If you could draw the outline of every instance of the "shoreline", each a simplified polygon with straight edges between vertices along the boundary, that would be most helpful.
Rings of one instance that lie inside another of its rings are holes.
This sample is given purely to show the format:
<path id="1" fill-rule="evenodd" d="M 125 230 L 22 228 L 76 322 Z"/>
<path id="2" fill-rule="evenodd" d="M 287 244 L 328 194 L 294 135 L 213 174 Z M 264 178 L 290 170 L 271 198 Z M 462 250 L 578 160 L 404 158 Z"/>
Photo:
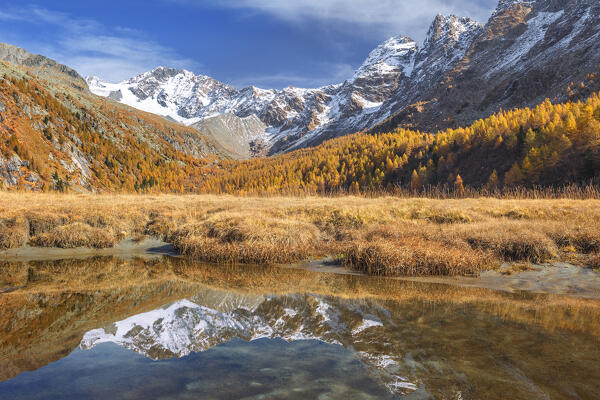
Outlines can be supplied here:
<path id="1" fill-rule="evenodd" d="M 442 284 L 463 287 L 487 289 L 511 293 L 526 292 L 540 294 L 561 295 L 573 297 L 600 300 L 600 274 L 589 268 L 577 266 L 561 262 L 533 265 L 524 270 L 507 273 L 511 266 L 506 264 L 503 269 L 482 271 L 478 277 L 456 276 L 424 276 L 418 277 L 404 276 L 382 277 L 377 278 L 424 283 Z M 79 248 L 70 249 L 25 247 L 0 251 L 0 263 L 22 263 L 67 260 L 83 260 L 98 257 L 117 257 L 123 259 L 157 259 L 168 257 L 186 258 L 186 256 L 176 252 L 172 245 L 158 239 L 149 238 L 139 241 L 124 239 L 114 247 L 105 249 Z M 349 275 L 361 276 L 366 278 L 373 277 L 364 272 L 353 270 L 338 263 L 332 257 L 308 260 L 302 262 L 274 265 L 283 269 L 297 269 L 317 273 Z M 0 288 L 0 294 L 20 289 L 20 287 Z M 188 259 L 191 264 L 203 262 Z M 215 264 L 216 268 L 227 264 Z"/>
<path id="2" fill-rule="evenodd" d="M 600 300 L 600 275 L 589 268 L 580 267 L 564 263 L 556 263 L 549 265 L 535 266 L 533 270 L 517 272 L 509 275 L 505 275 L 498 271 L 484 271 L 477 277 L 397 277 L 397 279 L 408 281 L 448 284 L 464 287 L 482 288 L 512 293 L 523 292 L 529 292 L 539 294 L 559 295 Z"/>
<path id="3" fill-rule="evenodd" d="M 384 277 L 382 278 L 422 283 L 429 283 L 450 285 L 463 287 L 487 289 L 511 293 L 526 292 L 538 294 L 561 295 L 589 299 L 600 300 L 600 274 L 590 268 L 577 266 L 562 262 L 557 262 L 540 265 L 533 265 L 523 271 L 507 273 L 506 264 L 503 269 L 482 271 L 478 277 L 456 276 L 428 276 L 414 277 L 406 276 Z M 328 273 L 348 275 L 358 275 L 369 277 L 366 273 L 351 270 L 341 265 L 331 265 L 327 260 L 312 260 L 302 263 L 284 265 L 280 267 L 299 269 L 321 273 Z"/>

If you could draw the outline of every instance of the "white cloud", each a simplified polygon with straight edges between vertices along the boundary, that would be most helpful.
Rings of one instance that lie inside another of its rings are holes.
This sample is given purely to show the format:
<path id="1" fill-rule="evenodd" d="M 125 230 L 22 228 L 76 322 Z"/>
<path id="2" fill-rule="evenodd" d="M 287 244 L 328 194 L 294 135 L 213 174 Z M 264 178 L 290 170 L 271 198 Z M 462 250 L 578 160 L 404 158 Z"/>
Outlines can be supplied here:
<path id="1" fill-rule="evenodd" d="M 223 7 L 248 9 L 261 11 L 289 21 L 304 21 L 308 19 L 324 21 L 331 21 L 345 24 L 347 28 L 360 30 L 361 34 L 370 33 L 380 36 L 389 36 L 403 34 L 411 36 L 417 40 L 422 40 L 434 16 L 439 13 L 446 14 L 455 14 L 461 16 L 469 16 L 484 23 L 499 0 L 336 0 L 209 0 L 215 5 Z M 170 2 L 205 5 L 207 0 L 166 0 Z"/>
<path id="2" fill-rule="evenodd" d="M 61 49 L 65 54 L 61 57 L 65 59 L 66 63 L 85 75 L 96 75 L 110 81 L 121 81 L 161 65 L 178 68 L 196 69 L 200 66 L 193 60 L 180 57 L 177 53 L 166 47 L 153 42 L 144 40 L 137 36 L 129 37 L 86 34 L 81 36 L 71 36 L 60 40 Z"/>
<path id="3" fill-rule="evenodd" d="M 108 81 L 118 82 L 164 64 L 178 68 L 197 69 L 201 66 L 194 61 L 180 56 L 173 50 L 143 37 L 143 33 L 128 28 L 116 27 L 108 27 L 89 19 L 74 19 L 70 15 L 33 6 L 24 8 L 0 11 L 0 21 L 16 21 L 33 25 L 42 25 L 51 26 L 58 31 L 57 38 L 53 43 L 33 41 L 23 37 L 20 43 L 15 43 L 32 52 L 38 52 L 76 69 L 82 76 L 97 75 Z"/>
<path id="4" fill-rule="evenodd" d="M 322 87 L 327 85 L 340 83 L 354 75 L 355 69 L 352 65 L 342 63 L 338 64 L 322 63 L 319 66 L 323 73 L 317 78 L 314 76 L 307 76 L 294 73 L 283 73 L 263 75 L 257 75 L 242 77 L 235 80 L 232 84 L 238 87 L 243 87 L 251 85 L 267 88 L 292 86 L 306 88 Z"/>

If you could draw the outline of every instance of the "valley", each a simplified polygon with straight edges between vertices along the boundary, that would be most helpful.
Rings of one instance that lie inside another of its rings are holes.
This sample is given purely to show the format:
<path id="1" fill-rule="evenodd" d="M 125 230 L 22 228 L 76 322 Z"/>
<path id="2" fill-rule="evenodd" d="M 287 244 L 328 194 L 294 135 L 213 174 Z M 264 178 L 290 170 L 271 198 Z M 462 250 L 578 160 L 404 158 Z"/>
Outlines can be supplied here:
<path id="1" fill-rule="evenodd" d="M 12 400 L 97 399 L 492 399 L 595 399 L 600 389 L 600 3 L 596 0 L 553 0 L 445 1 L 433 12 L 410 2 L 237 2 L 148 2 L 136 8 L 134 2 L 77 5 L 61 0 L 56 5 L 9 7 L 0 11 L 0 22 L 11 31 L 2 38 L 47 55 L 0 43 L 0 398 Z"/>
<path id="2" fill-rule="evenodd" d="M 0 54 L 4 60 L 1 92 L 0 183 L 6 188 L 40 191 L 72 189 L 87 192 L 153 192 L 263 194 L 414 193 L 470 188 L 491 193 L 507 189 L 597 184 L 600 156 L 598 133 L 600 124 L 598 39 L 594 19 L 596 2 L 574 1 L 562 7 L 544 2 L 502 1 L 485 25 L 453 16 L 437 16 L 422 47 L 404 36 L 393 37 L 375 49 L 350 79 L 341 84 L 315 89 L 268 90 L 251 87 L 240 89 L 193 72 L 161 67 L 115 85 L 94 77 L 85 80 L 74 70 L 41 56 L 35 56 L 10 45 L 4 45 Z M 565 59 L 582 61 L 577 68 L 551 62 L 558 50 Z M 503 64 L 492 65 L 493 53 L 507 59 Z M 510 88 L 500 98 L 497 86 Z"/>

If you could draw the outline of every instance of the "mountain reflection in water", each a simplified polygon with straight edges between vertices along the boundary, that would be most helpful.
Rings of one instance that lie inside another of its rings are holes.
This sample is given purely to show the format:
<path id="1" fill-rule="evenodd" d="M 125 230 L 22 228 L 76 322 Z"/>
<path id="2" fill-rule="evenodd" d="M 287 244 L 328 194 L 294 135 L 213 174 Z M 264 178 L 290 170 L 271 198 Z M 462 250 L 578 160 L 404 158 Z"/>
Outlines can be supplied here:
<path id="1" fill-rule="evenodd" d="M 394 351 L 400 338 L 395 334 L 398 330 L 390 312 L 385 308 L 369 301 L 341 299 L 333 297 L 304 294 L 281 296 L 237 296 L 231 293 L 206 289 L 192 298 L 178 301 L 163 308 L 134 316 L 115 323 L 107 327 L 90 331 L 85 334 L 80 347 L 87 350 L 99 343 L 112 342 L 156 360 L 172 357 L 180 357 L 195 352 L 203 351 L 237 338 L 248 341 L 264 338 L 279 338 L 290 342 L 313 339 L 355 350 L 357 358 L 364 362 L 373 376 L 393 392 L 413 391 L 417 388 L 402 375 L 404 354 Z"/>
<path id="2" fill-rule="evenodd" d="M 0 398 L 45 398 L 44 393 L 78 393 L 99 393 L 103 384 L 131 398 L 208 398 L 245 398 L 238 388 L 247 388 L 247 398 L 379 398 L 405 396 L 412 398 L 593 398 L 600 390 L 600 306 L 597 301 L 546 295 L 500 293 L 488 290 L 267 267 L 216 267 L 167 258 L 156 260 L 101 259 L 4 265 L 0 269 L 1 286 L 25 287 L 0 296 L 0 380 Z M 88 379 L 81 379 L 81 370 L 89 373 Z M 126 372 L 135 365 L 136 374 Z"/>

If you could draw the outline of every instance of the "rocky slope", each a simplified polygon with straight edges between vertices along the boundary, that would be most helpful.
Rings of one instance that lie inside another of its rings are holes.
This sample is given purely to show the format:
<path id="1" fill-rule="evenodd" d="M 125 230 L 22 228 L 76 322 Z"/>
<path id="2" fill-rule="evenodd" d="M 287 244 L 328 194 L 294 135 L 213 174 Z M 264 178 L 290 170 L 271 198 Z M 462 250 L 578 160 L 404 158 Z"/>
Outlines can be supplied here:
<path id="1" fill-rule="evenodd" d="M 389 130 L 399 126 L 411 126 L 426 130 L 433 130 L 464 125 L 503 109 L 537 105 L 547 97 L 554 101 L 563 101 L 569 98 L 566 89 L 572 82 L 584 82 L 589 74 L 598 71 L 600 64 L 600 3 L 593 0 L 536 1 L 502 0 L 485 26 L 464 44 L 467 48 L 463 56 L 443 70 L 438 79 L 424 88 L 418 96 L 404 97 L 404 93 L 416 90 L 412 84 L 394 94 L 381 108 L 377 116 L 393 115 L 385 123 L 380 125 L 377 130 Z"/>
<path id="2" fill-rule="evenodd" d="M 222 157 L 227 153 L 218 143 L 202 135 L 196 130 L 91 94 L 86 83 L 75 71 L 42 56 L 35 56 L 22 49 L 7 45 L 0 45 L 0 144 L 0 188 L 16 188 L 33 190 L 64 189 L 71 187 L 77 190 L 94 191 L 157 189 L 168 191 L 191 191 L 195 187 L 199 166 L 207 158 Z"/>
<path id="3" fill-rule="evenodd" d="M 253 114 L 243 118 L 227 113 L 208 118 L 191 125 L 199 131 L 202 136 L 212 139 L 215 143 L 219 143 L 227 152 L 230 156 L 239 159 L 246 159 L 263 153 L 266 146 L 265 137 L 265 133 L 267 126 Z"/>
<path id="4" fill-rule="evenodd" d="M 314 89 L 287 88 L 282 90 L 265 90 L 252 87 L 237 89 L 208 77 L 161 67 L 119 84 L 108 84 L 97 78 L 88 78 L 87 82 L 94 93 L 111 97 L 131 106 L 170 117 L 185 124 L 192 124 L 209 117 L 227 113 L 243 118 L 255 114 L 267 127 L 263 140 L 269 145 L 271 154 L 318 144 L 326 139 L 362 130 L 390 130 L 400 126 L 414 127 L 423 130 L 432 130 L 466 124 L 505 108 L 529 106 L 539 103 L 545 98 L 564 100 L 564 90 L 571 82 L 583 80 L 588 73 L 595 72 L 600 64 L 600 3 L 593 0 L 533 1 L 501 0 L 488 22 L 482 25 L 468 18 L 437 15 L 422 46 L 418 46 L 412 39 L 399 36 L 390 39 L 375 49 L 351 78 L 340 84 Z"/>
<path id="5" fill-rule="evenodd" d="M 34 55 L 21 48 L 0 42 L 0 60 L 4 61 L 17 66 L 25 67 L 36 75 L 46 79 L 58 81 L 81 91 L 87 91 L 88 87 L 86 81 L 73 69 L 41 55 Z"/>

